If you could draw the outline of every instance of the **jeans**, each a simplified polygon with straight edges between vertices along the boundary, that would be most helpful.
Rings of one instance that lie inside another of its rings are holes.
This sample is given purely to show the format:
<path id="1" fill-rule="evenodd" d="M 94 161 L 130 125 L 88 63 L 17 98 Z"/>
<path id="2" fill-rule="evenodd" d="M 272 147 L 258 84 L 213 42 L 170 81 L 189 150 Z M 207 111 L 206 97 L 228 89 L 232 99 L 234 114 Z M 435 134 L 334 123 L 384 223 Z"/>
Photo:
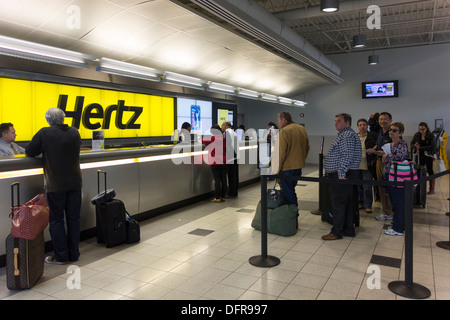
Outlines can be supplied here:
<path id="1" fill-rule="evenodd" d="M 295 185 L 296 187 L 298 181 L 297 180 L 285 179 L 280 179 L 281 188 L 283 192 L 285 199 L 285 204 L 293 204 L 297 206 L 298 208 L 298 203 L 297 196 L 295 190 Z M 302 169 L 295 169 L 293 170 L 289 170 L 283 171 L 282 170 L 281 175 L 290 176 L 301 176 L 302 172 Z"/>
<path id="2" fill-rule="evenodd" d="M 363 185 L 358 185 L 358 190 L 359 204 L 363 206 L 365 208 L 371 209 L 372 207 L 373 198 L 372 189 L 372 185 L 368 184 L 361 184 Z M 371 181 L 372 179 L 372 173 L 368 170 L 359 170 L 361 175 L 360 179 L 364 180 L 365 181 Z"/>
<path id="3" fill-rule="evenodd" d="M 81 193 L 81 189 L 77 189 L 60 192 L 52 192 L 46 193 L 46 197 L 49 208 L 49 229 L 55 254 L 54 258 L 58 261 L 67 262 L 77 261 L 79 257 L 80 227 L 80 220 L 81 202 L 82 198 Z"/>
<path id="4" fill-rule="evenodd" d="M 354 227 L 355 217 L 357 210 L 357 197 L 358 189 L 356 185 L 340 183 L 331 184 L 331 201 L 334 215 L 333 216 L 333 225 L 331 233 L 337 237 L 342 237 L 343 235 L 352 237 L 355 236 L 355 229 Z M 359 180 L 359 170 L 348 170 L 346 177 L 349 180 Z M 332 180 L 338 180 L 338 176 L 337 172 L 328 173 L 328 178 Z"/>
<path id="5" fill-rule="evenodd" d="M 392 228 L 394 231 L 403 233 L 405 229 L 405 212 L 404 203 L 405 199 L 404 194 L 404 188 L 398 188 L 390 186 L 388 189 L 390 198 L 394 213 L 393 218 Z"/>
<path id="6" fill-rule="evenodd" d="M 227 166 L 225 165 L 211 165 L 212 174 L 214 179 L 215 192 L 214 193 L 216 199 L 225 198 L 226 191 L 227 187 Z"/>
<path id="7" fill-rule="evenodd" d="M 239 176 L 238 169 L 238 165 L 237 163 L 233 163 L 231 164 L 226 164 L 227 168 L 228 182 L 229 186 L 228 195 L 232 197 L 237 197 L 238 195 Z"/>

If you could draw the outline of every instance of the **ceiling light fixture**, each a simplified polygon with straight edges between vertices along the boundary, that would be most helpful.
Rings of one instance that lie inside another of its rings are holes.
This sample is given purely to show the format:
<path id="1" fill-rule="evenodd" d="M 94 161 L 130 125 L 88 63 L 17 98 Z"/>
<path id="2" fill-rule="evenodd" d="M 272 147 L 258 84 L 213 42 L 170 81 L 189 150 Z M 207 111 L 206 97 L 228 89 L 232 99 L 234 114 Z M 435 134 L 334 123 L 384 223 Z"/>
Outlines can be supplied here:
<path id="1" fill-rule="evenodd" d="M 229 94 L 233 94 L 236 92 L 236 88 L 230 85 L 214 82 L 209 82 L 207 85 L 207 90 L 210 91 L 221 93 Z"/>
<path id="2" fill-rule="evenodd" d="M 163 72 L 152 68 L 142 66 L 120 61 L 107 58 L 101 58 L 98 65 L 96 69 L 98 71 L 117 75 L 130 77 L 147 80 L 160 82 Z"/>
<path id="3" fill-rule="evenodd" d="M 339 10 L 339 0 L 321 0 L 320 9 L 321 11 L 329 13 L 332 12 Z"/>
<path id="4" fill-rule="evenodd" d="M 80 53 L 54 47 L 17 39 L 4 36 L 0 36 L 0 54 L 14 57 L 43 62 L 67 66 L 88 69 L 90 64 L 94 63 L 93 57 Z"/>
<path id="5" fill-rule="evenodd" d="M 368 61 L 369 65 L 374 65 L 378 64 L 379 60 L 379 56 L 374 54 L 368 57 Z"/>
<path id="6" fill-rule="evenodd" d="M 261 98 L 264 100 L 273 101 L 277 101 L 278 99 L 279 98 L 275 95 L 264 93 L 261 96 Z"/>
<path id="7" fill-rule="evenodd" d="M 204 89 L 206 85 L 206 81 L 203 80 L 198 78 L 172 72 L 165 72 L 165 73 L 162 79 L 162 82 L 179 85 L 187 87 L 192 87 L 198 89 Z"/>
<path id="8" fill-rule="evenodd" d="M 238 95 L 243 96 L 250 98 L 258 99 L 260 95 L 257 91 L 242 88 L 238 88 Z"/>
<path id="9" fill-rule="evenodd" d="M 374 54 L 375 46 L 375 32 L 373 32 L 373 41 L 372 56 L 371 54 L 368 58 L 368 61 L 369 65 L 377 65 L 379 61 L 379 56 Z"/>
<path id="10" fill-rule="evenodd" d="M 362 34 L 361 33 L 361 25 L 360 27 L 361 21 L 361 15 L 359 11 L 359 20 L 358 18 L 359 28 L 358 26 L 359 34 L 354 36 L 353 37 L 353 46 L 354 48 L 358 48 L 365 47 L 366 43 L 366 35 Z"/>

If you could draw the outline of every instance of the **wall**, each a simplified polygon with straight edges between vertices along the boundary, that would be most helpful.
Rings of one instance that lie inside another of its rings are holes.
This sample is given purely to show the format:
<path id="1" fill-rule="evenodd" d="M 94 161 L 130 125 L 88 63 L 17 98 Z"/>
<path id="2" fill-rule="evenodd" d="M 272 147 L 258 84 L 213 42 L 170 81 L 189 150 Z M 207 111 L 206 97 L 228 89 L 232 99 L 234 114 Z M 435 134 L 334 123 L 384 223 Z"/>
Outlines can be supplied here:
<path id="1" fill-rule="evenodd" d="M 450 50 L 450 44 L 384 50 L 376 52 L 380 59 L 379 64 L 374 66 L 368 65 L 368 57 L 372 52 L 364 52 L 334 55 L 329 57 L 341 67 L 342 72 L 340 76 L 345 80 L 342 84 L 321 87 L 306 92 L 304 97 L 297 97 L 308 102 L 305 109 L 293 108 L 243 99 L 238 101 L 239 112 L 245 114 L 246 128 L 253 127 L 265 127 L 270 117 L 275 118 L 277 113 L 285 109 L 291 112 L 296 123 L 304 123 L 311 141 L 311 150 L 307 160 L 308 163 L 317 163 L 322 136 L 325 137 L 324 153 L 326 153 L 329 145 L 334 139 L 336 132 L 334 125 L 334 117 L 337 113 L 344 112 L 351 114 L 353 119 L 352 127 L 356 130 L 356 121 L 360 118 L 368 118 L 371 113 L 386 111 L 391 113 L 394 121 L 401 121 L 405 126 L 405 139 L 409 142 L 412 136 L 417 130 L 418 122 L 426 121 L 432 131 L 435 119 L 444 119 L 444 125 L 449 126 L 450 116 L 450 65 L 448 61 Z M 399 98 L 363 100 L 361 96 L 361 81 L 399 80 Z M 299 113 L 304 113 L 304 118 L 299 117 Z M 447 144 L 447 153 L 450 147 Z"/>

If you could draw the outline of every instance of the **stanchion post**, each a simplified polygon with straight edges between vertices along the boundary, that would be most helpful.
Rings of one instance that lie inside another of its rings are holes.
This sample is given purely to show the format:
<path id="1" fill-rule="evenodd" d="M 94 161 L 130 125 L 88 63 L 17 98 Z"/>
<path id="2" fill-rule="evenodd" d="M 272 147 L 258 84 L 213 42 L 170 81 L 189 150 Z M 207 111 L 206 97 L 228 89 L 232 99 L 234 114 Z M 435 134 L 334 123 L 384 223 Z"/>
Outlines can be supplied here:
<path id="1" fill-rule="evenodd" d="M 444 249 L 449 250 L 450 250 L 450 219 L 449 221 L 449 241 L 440 241 L 436 243 L 437 246 Z M 450 206 L 450 177 L 449 180 L 449 198 L 447 199 L 449 202 L 449 208 Z M 446 212 L 446 215 L 450 218 L 450 212 Z"/>
<path id="2" fill-rule="evenodd" d="M 429 289 L 419 284 L 413 283 L 413 195 L 414 181 L 405 181 L 405 186 L 404 190 L 405 200 L 404 212 L 405 216 L 405 281 L 393 281 L 388 284 L 388 288 L 393 292 L 401 296 L 409 298 L 421 299 L 428 298 L 431 294 Z"/>
<path id="3" fill-rule="evenodd" d="M 261 255 L 251 257 L 249 260 L 249 263 L 255 266 L 262 267 L 272 267 L 278 265 L 281 261 L 276 257 L 267 255 L 267 176 L 261 174 Z"/>

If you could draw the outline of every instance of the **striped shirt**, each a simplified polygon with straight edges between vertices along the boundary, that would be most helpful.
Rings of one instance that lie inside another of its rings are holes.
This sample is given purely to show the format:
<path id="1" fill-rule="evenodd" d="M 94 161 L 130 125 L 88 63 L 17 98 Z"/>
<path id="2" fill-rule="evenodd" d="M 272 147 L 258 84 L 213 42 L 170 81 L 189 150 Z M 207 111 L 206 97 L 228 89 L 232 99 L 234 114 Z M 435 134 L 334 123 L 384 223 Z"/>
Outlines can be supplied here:
<path id="1" fill-rule="evenodd" d="M 325 156 L 324 167 L 326 173 L 337 172 L 339 177 L 345 177 L 348 170 L 358 170 L 362 157 L 362 149 L 360 139 L 355 131 L 350 127 L 346 127 L 338 133 L 337 137 L 331 145 L 327 155 Z"/>

